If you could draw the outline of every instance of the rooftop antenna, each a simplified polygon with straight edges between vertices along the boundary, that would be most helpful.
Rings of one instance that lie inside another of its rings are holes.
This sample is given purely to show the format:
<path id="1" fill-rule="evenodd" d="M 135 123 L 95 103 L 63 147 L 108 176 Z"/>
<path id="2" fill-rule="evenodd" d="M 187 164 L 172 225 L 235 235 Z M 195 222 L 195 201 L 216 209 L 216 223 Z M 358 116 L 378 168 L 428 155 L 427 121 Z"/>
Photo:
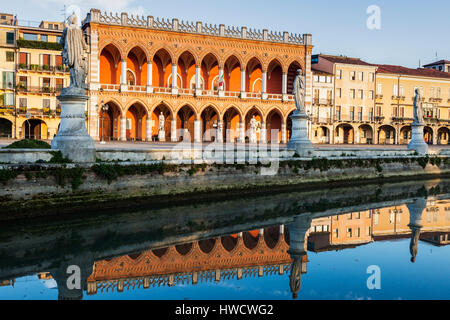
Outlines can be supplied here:
<path id="1" fill-rule="evenodd" d="M 61 9 L 61 14 L 63 17 L 63 22 L 65 22 L 67 18 L 66 13 L 67 9 L 66 5 L 64 5 L 62 11 Z"/>

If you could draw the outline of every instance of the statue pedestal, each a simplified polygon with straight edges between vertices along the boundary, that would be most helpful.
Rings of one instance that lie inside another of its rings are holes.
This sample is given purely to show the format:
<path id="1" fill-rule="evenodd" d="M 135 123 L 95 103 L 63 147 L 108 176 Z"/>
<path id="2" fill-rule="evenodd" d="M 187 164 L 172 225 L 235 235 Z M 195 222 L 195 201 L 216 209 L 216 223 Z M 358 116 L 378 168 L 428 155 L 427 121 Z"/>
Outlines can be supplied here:
<path id="1" fill-rule="evenodd" d="M 57 97 L 61 104 L 61 120 L 59 130 L 56 136 L 51 143 L 51 148 L 60 150 L 64 156 L 75 162 L 95 162 L 96 156 L 94 141 L 87 131 L 85 123 L 86 119 L 85 115 L 87 96 L 83 95 L 61 95 Z"/>
<path id="2" fill-rule="evenodd" d="M 163 142 L 165 142 L 165 130 L 160 130 L 158 133 L 158 141 Z"/>
<path id="3" fill-rule="evenodd" d="M 292 122 L 292 135 L 290 140 L 287 144 L 287 150 L 295 150 L 298 155 L 308 157 L 313 156 L 314 150 L 313 146 L 307 135 L 307 114 L 300 114 L 297 109 L 291 116 Z"/>
<path id="4" fill-rule="evenodd" d="M 417 153 L 422 154 L 427 154 L 428 152 L 428 146 L 425 141 L 423 132 L 424 130 L 424 125 L 413 122 L 411 125 L 412 131 L 411 140 L 408 145 L 408 149 L 413 149 L 417 151 Z"/>

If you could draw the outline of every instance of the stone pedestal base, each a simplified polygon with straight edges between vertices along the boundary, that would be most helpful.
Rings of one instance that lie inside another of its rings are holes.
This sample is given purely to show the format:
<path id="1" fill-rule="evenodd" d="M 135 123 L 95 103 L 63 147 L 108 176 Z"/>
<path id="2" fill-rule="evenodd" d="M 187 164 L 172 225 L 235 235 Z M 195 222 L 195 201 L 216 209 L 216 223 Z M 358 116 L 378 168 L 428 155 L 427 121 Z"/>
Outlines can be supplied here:
<path id="1" fill-rule="evenodd" d="M 56 136 L 52 141 L 51 148 L 60 150 L 64 156 L 75 162 L 95 162 L 96 157 L 94 141 L 87 131 L 85 121 L 85 116 L 86 102 L 89 98 L 84 95 L 61 95 L 57 97 L 61 104 L 61 119 L 59 131 Z"/>
<path id="2" fill-rule="evenodd" d="M 308 137 L 307 132 L 307 116 L 304 114 L 300 114 L 297 110 L 291 115 L 292 123 L 292 136 L 290 140 L 287 144 L 287 150 L 295 150 L 297 154 L 303 157 L 311 157 L 314 153 L 314 149 L 312 144 Z"/>
<path id="3" fill-rule="evenodd" d="M 158 141 L 165 142 L 165 130 L 160 130 L 158 134 Z"/>
<path id="4" fill-rule="evenodd" d="M 411 140 L 409 144 L 408 145 L 408 149 L 413 149 L 417 151 L 417 153 L 422 154 L 427 154 L 428 152 L 428 146 L 424 140 L 424 136 L 423 132 L 424 130 L 424 126 L 425 125 L 421 124 L 412 123 L 411 125 L 412 131 Z"/>

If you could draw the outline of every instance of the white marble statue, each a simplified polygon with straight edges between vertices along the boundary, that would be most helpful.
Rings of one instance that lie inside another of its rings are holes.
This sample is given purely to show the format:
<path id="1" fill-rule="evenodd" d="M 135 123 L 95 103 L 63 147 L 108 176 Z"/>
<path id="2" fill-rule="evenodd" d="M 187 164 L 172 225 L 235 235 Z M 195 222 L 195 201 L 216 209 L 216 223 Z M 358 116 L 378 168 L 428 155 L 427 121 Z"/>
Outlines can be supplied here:
<path id="1" fill-rule="evenodd" d="M 88 68 L 87 57 L 88 46 L 86 43 L 82 30 L 78 26 L 77 21 L 77 17 L 74 12 L 67 20 L 66 26 L 61 37 L 60 43 L 63 47 L 62 55 L 63 61 L 69 68 L 70 72 L 70 86 L 63 90 L 62 94 L 80 94 L 84 95 L 84 91 L 87 87 L 86 82 L 85 83 Z"/>
<path id="2" fill-rule="evenodd" d="M 293 87 L 293 93 L 297 110 L 300 114 L 304 114 L 305 112 L 305 85 L 303 77 L 302 70 L 298 68 L 297 73 L 297 74 L 294 80 Z"/>
<path id="3" fill-rule="evenodd" d="M 420 101 L 420 94 L 419 89 L 415 89 L 415 96 L 413 108 L 414 116 L 414 123 L 419 124 L 424 124 L 423 113 L 422 107 L 422 103 Z"/>
<path id="4" fill-rule="evenodd" d="M 256 143 L 257 141 L 257 132 L 259 125 L 259 121 L 256 120 L 255 116 L 254 114 L 250 121 L 250 138 L 249 136 L 250 143 Z"/>
<path id="5" fill-rule="evenodd" d="M 163 114 L 163 112 L 161 112 L 159 116 L 159 131 L 164 131 L 165 123 L 165 118 Z"/>

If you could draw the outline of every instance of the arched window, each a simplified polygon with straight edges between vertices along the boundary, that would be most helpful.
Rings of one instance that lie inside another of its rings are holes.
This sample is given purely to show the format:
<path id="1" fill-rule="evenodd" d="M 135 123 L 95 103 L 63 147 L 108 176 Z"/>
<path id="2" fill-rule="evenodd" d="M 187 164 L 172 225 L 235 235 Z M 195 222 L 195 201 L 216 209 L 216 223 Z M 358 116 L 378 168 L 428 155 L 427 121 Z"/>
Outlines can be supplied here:
<path id="1" fill-rule="evenodd" d="M 129 69 L 127 71 L 127 85 L 136 85 L 136 78 L 134 73 Z"/>
<path id="2" fill-rule="evenodd" d="M 214 77 L 211 83 L 211 87 L 213 90 L 214 91 L 218 91 L 219 87 L 219 76 L 217 75 L 218 76 Z M 226 84 L 224 80 L 222 84 L 223 90 L 224 91 L 226 91 Z"/>
<path id="3" fill-rule="evenodd" d="M 178 82 L 177 85 L 178 88 L 183 88 L 182 82 L 182 78 L 181 78 L 180 74 L 177 73 Z M 170 74 L 167 80 L 167 86 L 170 87 L 172 86 L 172 74 Z"/>
<path id="4" fill-rule="evenodd" d="M 192 75 L 190 82 L 190 88 L 192 89 L 196 89 L 195 84 L 195 78 L 197 77 L 193 76 Z M 204 80 L 202 76 L 200 76 L 200 88 L 198 88 L 204 90 Z"/>

